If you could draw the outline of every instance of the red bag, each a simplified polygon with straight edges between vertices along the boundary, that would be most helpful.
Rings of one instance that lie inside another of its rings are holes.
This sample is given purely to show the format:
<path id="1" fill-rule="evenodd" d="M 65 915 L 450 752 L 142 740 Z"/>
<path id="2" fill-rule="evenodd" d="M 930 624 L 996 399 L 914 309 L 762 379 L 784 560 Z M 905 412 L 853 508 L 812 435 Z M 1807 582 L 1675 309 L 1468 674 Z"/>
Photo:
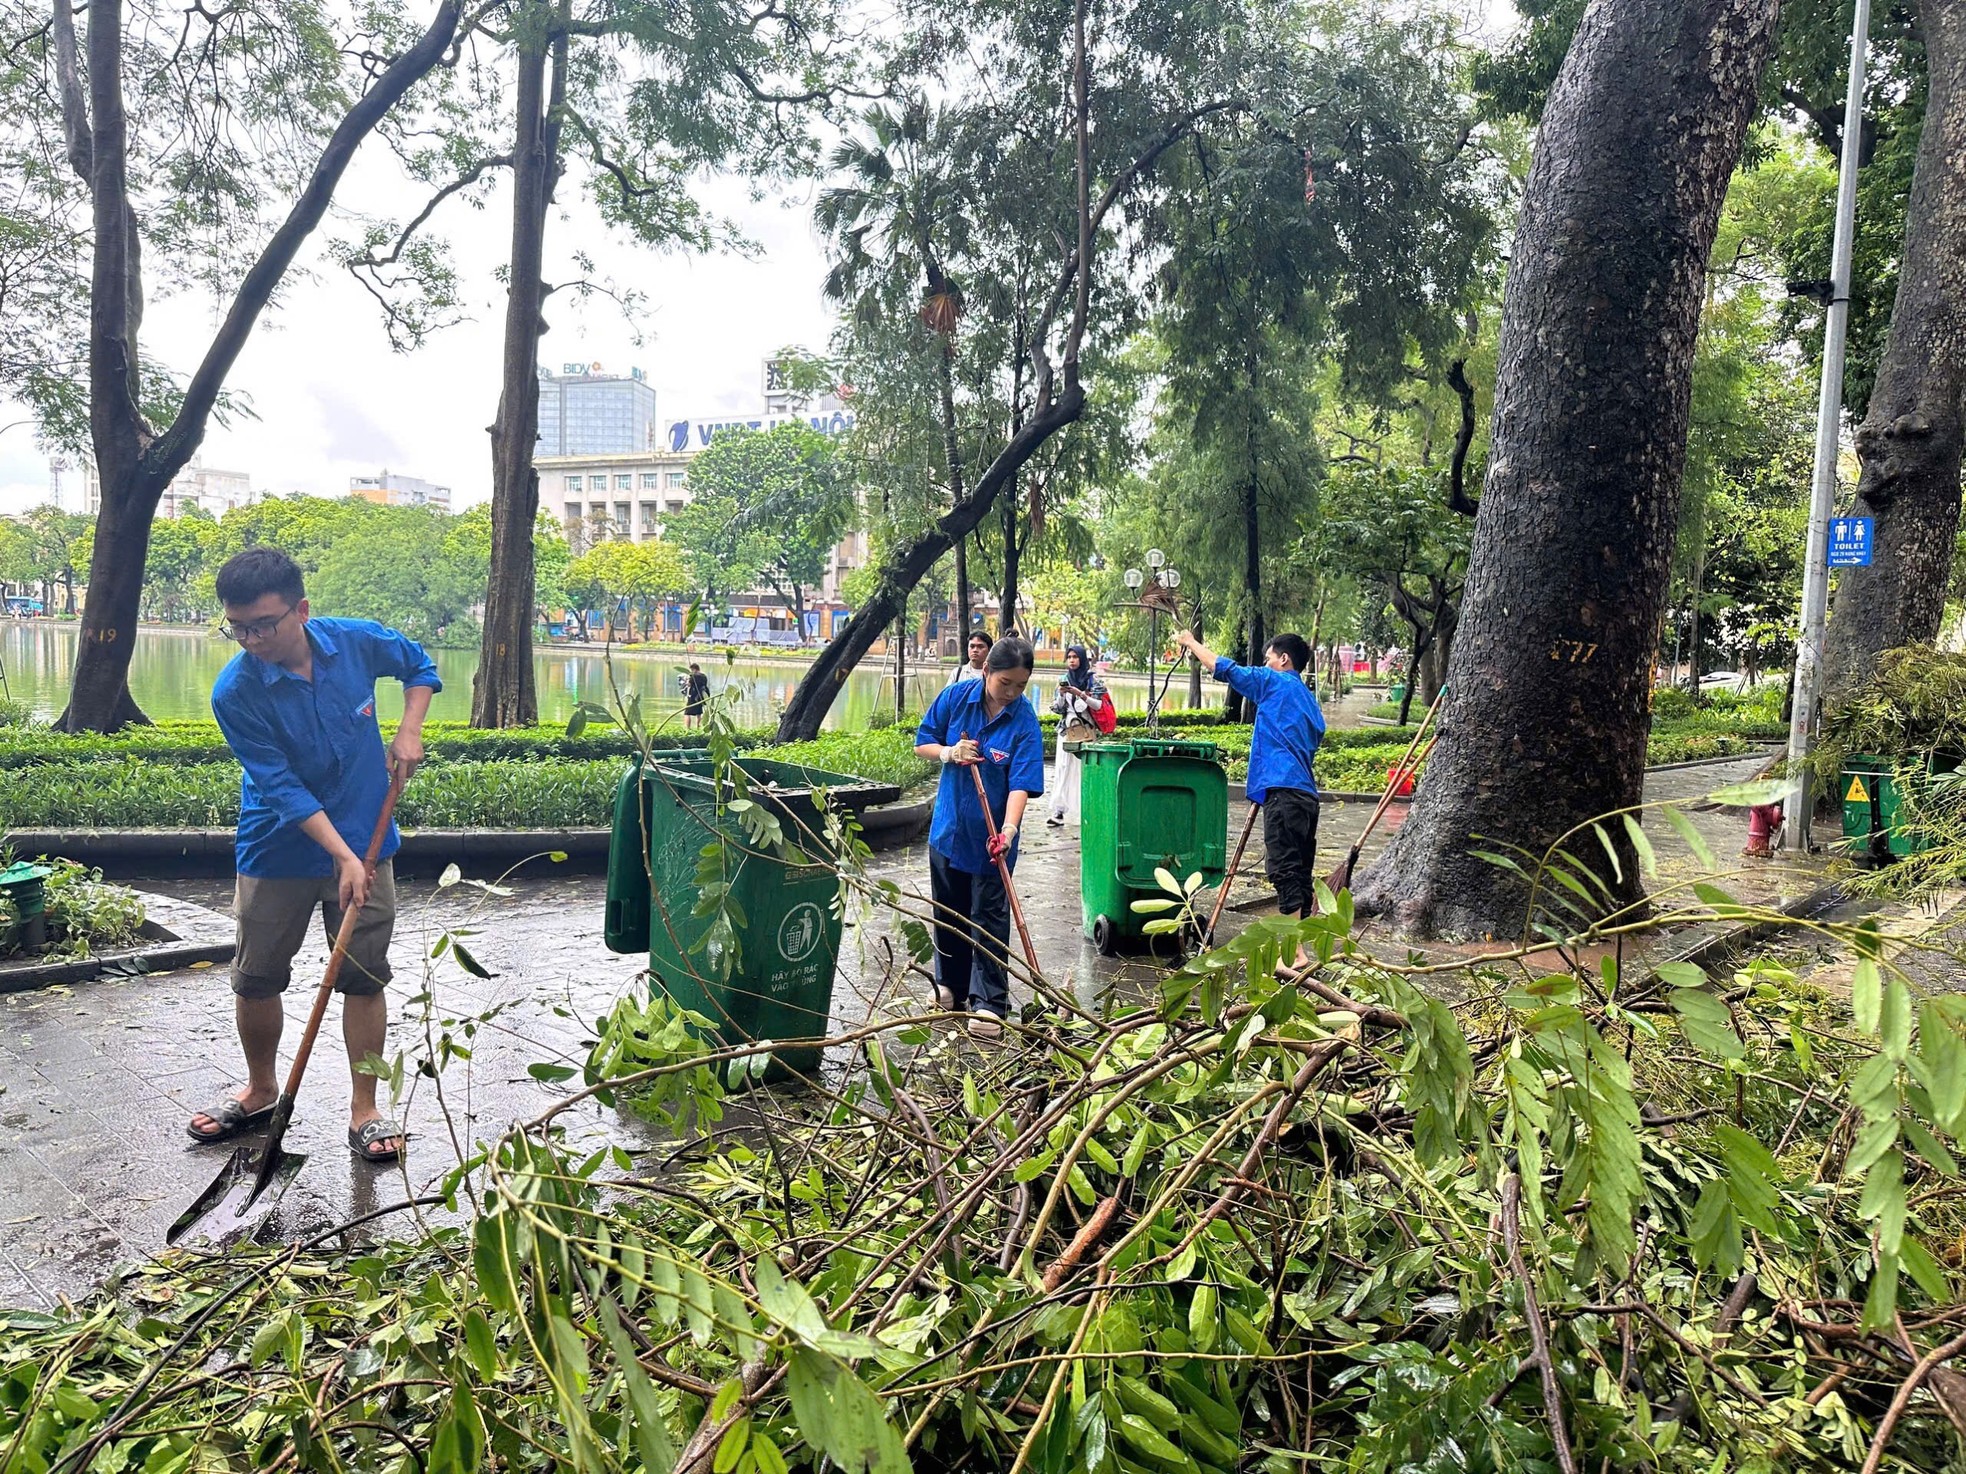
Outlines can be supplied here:
<path id="1" fill-rule="evenodd" d="M 1117 713 L 1110 693 L 1102 691 L 1100 705 L 1091 712 L 1091 720 L 1096 729 L 1103 735 L 1109 735 L 1116 729 Z"/>

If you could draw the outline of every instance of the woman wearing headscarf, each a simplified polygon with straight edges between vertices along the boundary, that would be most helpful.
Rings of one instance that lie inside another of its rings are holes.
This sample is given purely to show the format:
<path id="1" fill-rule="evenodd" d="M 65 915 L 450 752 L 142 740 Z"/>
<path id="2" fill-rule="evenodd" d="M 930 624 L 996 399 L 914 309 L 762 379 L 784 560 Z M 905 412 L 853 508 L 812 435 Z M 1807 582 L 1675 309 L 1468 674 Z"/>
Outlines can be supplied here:
<path id="1" fill-rule="evenodd" d="M 990 647 L 981 678 L 948 685 L 931 704 L 917 731 L 917 755 L 944 764 L 929 836 L 931 896 L 935 912 L 936 996 L 941 1010 L 967 1012 L 967 1033 L 980 1040 L 1000 1039 L 1010 1006 L 1005 970 L 1010 930 L 1008 898 L 998 860 L 1013 870 L 1018 856 L 1017 836 L 1027 801 L 1044 793 L 1041 732 L 1036 711 L 1024 695 L 1035 665 L 1031 644 L 1019 637 L 1004 637 Z M 976 780 L 964 767 L 981 774 L 981 794 Z"/>
<path id="2" fill-rule="evenodd" d="M 1057 733 L 1053 808 L 1047 824 L 1056 827 L 1077 816 L 1080 760 L 1069 743 L 1096 738 L 1099 734 L 1092 715 L 1102 707 L 1108 692 L 1092 669 L 1086 647 L 1074 643 L 1066 648 L 1066 671 L 1051 709 L 1060 716 Z"/>

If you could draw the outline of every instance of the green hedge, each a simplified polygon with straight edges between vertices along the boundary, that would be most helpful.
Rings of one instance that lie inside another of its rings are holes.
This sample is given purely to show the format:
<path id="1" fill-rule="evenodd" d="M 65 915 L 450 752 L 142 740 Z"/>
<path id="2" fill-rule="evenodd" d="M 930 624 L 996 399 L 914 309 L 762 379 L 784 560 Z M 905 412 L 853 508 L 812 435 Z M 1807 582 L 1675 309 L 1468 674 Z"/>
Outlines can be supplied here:
<path id="1" fill-rule="evenodd" d="M 612 798 L 629 744 L 617 729 L 593 729 L 572 740 L 556 729 L 480 734 L 457 728 L 432 732 L 432 756 L 402 800 L 402 822 L 413 827 L 588 827 L 610 823 Z M 201 724 L 149 729 L 147 735 L 167 739 L 163 748 L 138 756 L 89 744 L 121 742 L 123 738 L 80 738 L 89 754 L 84 760 L 54 757 L 59 748 L 39 748 L 34 759 L 17 762 L 0 789 L 0 828 L 163 827 L 231 827 L 238 818 L 239 770 L 220 746 L 218 759 L 191 757 Z M 750 747 L 757 754 L 920 790 L 936 778 L 936 766 L 914 755 L 912 722 L 877 731 L 827 733 L 810 743 Z M 1379 727 L 1327 732 L 1316 768 L 1320 787 L 1334 792 L 1377 792 L 1405 751 L 1411 734 Z M 1656 764 L 1726 756 L 1749 749 L 1748 739 L 1724 732 L 1677 731 L 1654 733 L 1647 760 Z M 1216 743 L 1235 782 L 1246 776 L 1251 727 L 1185 721 L 1162 732 Z"/>
<path id="2" fill-rule="evenodd" d="M 233 827 L 239 815 L 239 769 L 229 764 L 161 764 L 121 758 L 81 763 L 46 763 L 12 774 L 0 806 L 0 826 L 15 828 L 158 827 Z M 581 827 L 609 823 L 614 790 L 624 766 L 620 758 L 552 762 L 462 761 L 426 766 L 404 793 L 398 814 L 411 827 L 496 827 L 517 824 L 527 828 Z"/>
<path id="3" fill-rule="evenodd" d="M 0 728 L 0 769 L 99 759 L 139 759 L 160 764 L 230 763 L 232 758 L 214 721 L 181 721 L 128 729 L 112 735 L 59 733 L 41 726 Z M 577 737 L 568 737 L 562 724 L 500 730 L 477 730 L 460 723 L 429 723 L 423 733 L 430 762 L 557 759 L 582 760 L 629 755 L 635 743 L 621 727 L 591 724 Z M 700 745 L 701 733 L 666 730 L 650 737 L 658 750 Z M 754 729 L 739 734 L 739 746 L 749 748 L 771 742 L 771 729 Z"/>

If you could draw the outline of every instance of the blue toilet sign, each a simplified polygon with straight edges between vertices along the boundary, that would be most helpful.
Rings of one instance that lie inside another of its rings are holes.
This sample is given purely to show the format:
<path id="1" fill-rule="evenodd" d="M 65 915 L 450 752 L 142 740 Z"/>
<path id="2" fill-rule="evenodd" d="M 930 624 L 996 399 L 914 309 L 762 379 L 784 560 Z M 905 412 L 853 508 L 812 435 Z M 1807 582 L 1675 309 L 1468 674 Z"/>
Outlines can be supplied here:
<path id="1" fill-rule="evenodd" d="M 1872 565 L 1874 549 L 1874 517 L 1834 517 L 1829 524 L 1828 555 L 1827 562 L 1830 567 L 1859 567 Z"/>

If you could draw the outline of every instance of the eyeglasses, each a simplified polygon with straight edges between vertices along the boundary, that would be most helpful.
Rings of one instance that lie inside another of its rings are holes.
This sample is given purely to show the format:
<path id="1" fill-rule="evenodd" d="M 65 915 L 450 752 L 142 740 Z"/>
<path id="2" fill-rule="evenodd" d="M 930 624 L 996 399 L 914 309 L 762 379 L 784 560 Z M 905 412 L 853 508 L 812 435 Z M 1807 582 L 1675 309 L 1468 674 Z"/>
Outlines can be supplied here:
<path id="1" fill-rule="evenodd" d="M 227 638 L 241 644 L 269 639 L 294 609 L 291 607 L 275 617 L 241 622 L 228 622 L 220 626 L 220 632 Z"/>

